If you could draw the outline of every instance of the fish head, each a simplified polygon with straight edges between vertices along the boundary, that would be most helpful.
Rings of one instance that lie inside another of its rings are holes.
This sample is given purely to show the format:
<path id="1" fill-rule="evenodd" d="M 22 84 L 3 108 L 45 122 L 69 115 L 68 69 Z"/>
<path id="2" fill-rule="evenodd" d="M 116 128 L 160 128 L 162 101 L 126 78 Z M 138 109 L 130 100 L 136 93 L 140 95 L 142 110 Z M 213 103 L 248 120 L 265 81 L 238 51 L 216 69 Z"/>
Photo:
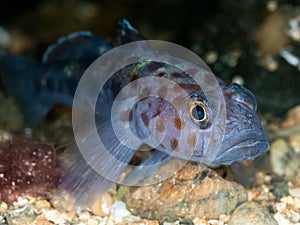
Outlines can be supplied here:
<path id="1" fill-rule="evenodd" d="M 269 144 L 266 136 L 264 132 L 260 121 L 256 113 L 257 107 L 256 98 L 252 92 L 243 86 L 236 83 L 234 83 L 227 85 L 222 85 L 222 88 L 226 105 L 226 131 L 222 143 L 222 145 L 215 159 L 213 164 L 224 164 L 229 165 L 235 162 L 254 159 L 269 149 Z"/>
<path id="2" fill-rule="evenodd" d="M 269 145 L 256 112 L 256 101 L 254 95 L 246 88 L 238 84 L 234 83 L 227 85 L 217 77 L 217 80 L 224 98 L 225 106 L 220 109 L 225 115 L 224 120 L 224 130 L 219 126 L 214 103 L 210 101 L 201 87 L 187 74 L 172 66 L 156 62 L 149 62 L 140 68 L 138 77 L 148 77 L 149 81 L 141 80 L 134 86 L 139 88 L 141 93 L 139 98 L 134 101 L 136 101 L 130 113 L 130 123 L 131 129 L 135 135 L 153 148 L 157 149 L 175 157 L 204 163 L 211 166 L 228 165 L 235 162 L 253 159 L 267 150 Z M 164 83 L 164 79 L 173 82 Z"/>

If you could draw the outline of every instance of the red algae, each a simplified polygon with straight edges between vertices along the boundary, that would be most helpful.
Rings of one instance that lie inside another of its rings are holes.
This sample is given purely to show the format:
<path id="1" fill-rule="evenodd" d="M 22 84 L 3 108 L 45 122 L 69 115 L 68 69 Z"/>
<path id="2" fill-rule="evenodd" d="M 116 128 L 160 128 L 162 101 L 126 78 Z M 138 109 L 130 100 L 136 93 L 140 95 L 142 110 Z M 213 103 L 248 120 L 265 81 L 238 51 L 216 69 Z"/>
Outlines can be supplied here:
<path id="1" fill-rule="evenodd" d="M 10 203 L 16 200 L 20 196 L 28 196 L 48 198 L 52 192 L 59 185 L 60 181 L 61 169 L 59 165 L 59 160 L 56 153 L 56 150 L 52 147 L 48 145 L 39 143 L 29 139 L 13 136 L 5 139 L 1 138 L 0 139 L 0 200 Z"/>

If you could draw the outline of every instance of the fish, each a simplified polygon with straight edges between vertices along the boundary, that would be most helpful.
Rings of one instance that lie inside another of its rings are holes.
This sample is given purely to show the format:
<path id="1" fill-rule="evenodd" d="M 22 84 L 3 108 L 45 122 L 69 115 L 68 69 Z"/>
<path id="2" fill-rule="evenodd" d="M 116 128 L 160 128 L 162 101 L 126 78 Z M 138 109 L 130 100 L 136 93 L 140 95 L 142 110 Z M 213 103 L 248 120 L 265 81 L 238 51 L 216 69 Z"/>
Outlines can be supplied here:
<path id="1" fill-rule="evenodd" d="M 141 145 L 147 145 L 151 150 L 148 156 L 133 169 L 127 175 L 121 182 L 131 185 L 137 185 L 151 175 L 159 172 L 160 165 L 181 159 L 205 164 L 211 167 L 215 167 L 253 159 L 266 152 L 269 148 L 269 144 L 257 114 L 257 104 L 254 94 L 244 86 L 236 83 L 227 84 L 219 78 L 215 77 L 224 99 L 225 105 L 221 110 L 225 113 L 224 122 L 225 126 L 223 137 L 215 127 L 216 119 L 213 115 L 215 105 L 209 101 L 203 90 L 189 74 L 179 68 L 163 62 L 152 60 L 143 60 L 122 68 L 110 77 L 99 93 L 96 104 L 94 118 L 85 118 L 85 108 L 78 108 L 79 115 L 83 116 L 82 123 L 73 129 L 81 133 L 81 139 L 69 147 L 65 152 L 63 157 L 64 171 L 60 188 L 54 202 L 66 209 L 69 205 L 81 208 L 95 200 L 97 195 L 105 193 L 115 182 L 119 182 L 120 177 L 136 153 L 136 149 L 130 147 L 135 141 L 128 134 L 129 129 L 138 140 L 146 140 L 152 134 L 159 134 L 155 138 L 159 139 L 152 146 L 152 142 L 142 141 Z M 104 39 L 88 31 L 79 31 L 61 38 L 47 49 L 41 62 L 31 59 L 2 52 L 0 56 L 0 69 L 1 87 L 9 94 L 15 97 L 30 124 L 36 124 L 49 110 L 55 104 L 61 104 L 72 105 L 77 86 L 81 81 L 83 74 L 87 72 L 89 67 L 100 56 L 107 54 L 116 47 Z M 119 23 L 118 37 L 121 45 L 146 39 L 124 18 Z M 98 142 L 94 140 L 90 127 L 86 125 L 88 120 L 94 120 L 96 124 L 96 132 L 103 145 L 99 146 Z M 132 84 L 124 98 L 119 98 L 119 93 L 128 88 L 128 84 Z M 176 84 L 164 85 L 160 82 L 163 78 Z M 90 142 L 84 147 L 89 150 L 83 153 L 79 143 L 84 144 Z M 88 96 L 81 96 L 84 102 L 89 102 Z M 115 106 L 119 109 L 115 114 L 111 114 Z M 187 95 L 182 95 L 181 89 L 185 91 Z M 163 96 L 170 96 L 167 101 Z M 209 141 L 213 139 L 220 144 Z M 118 128 L 118 135 L 114 123 Z M 205 150 L 208 145 L 210 151 Z M 160 78 L 159 82 L 153 79 Z M 145 82 L 150 77 L 151 81 Z M 140 95 L 135 95 L 138 90 Z M 126 107 L 133 103 L 130 108 Z M 67 197 L 70 193 L 71 198 Z"/>
<path id="2" fill-rule="evenodd" d="M 55 44 L 49 46 L 44 53 L 40 62 L 36 59 L 23 56 L 12 55 L 4 51 L 0 51 L 0 87 L 3 92 L 15 98 L 25 118 L 26 126 L 32 127 L 38 124 L 55 104 L 59 104 L 71 106 L 73 101 L 73 97 L 78 83 L 85 69 L 97 58 L 106 51 L 110 50 L 113 46 L 105 40 L 89 31 L 80 31 L 71 33 L 66 36 L 59 38 Z"/>

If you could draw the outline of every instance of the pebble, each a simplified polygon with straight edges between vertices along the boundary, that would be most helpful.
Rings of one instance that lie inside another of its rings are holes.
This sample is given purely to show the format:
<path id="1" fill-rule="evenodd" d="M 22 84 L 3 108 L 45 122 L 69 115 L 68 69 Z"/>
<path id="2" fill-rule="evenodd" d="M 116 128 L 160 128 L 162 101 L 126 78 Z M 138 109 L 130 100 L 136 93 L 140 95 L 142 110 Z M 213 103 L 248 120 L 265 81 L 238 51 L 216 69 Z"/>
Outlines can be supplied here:
<path id="1" fill-rule="evenodd" d="M 291 146 L 298 155 L 300 154 L 300 134 L 292 134 L 288 139 L 289 142 Z"/>
<path id="2" fill-rule="evenodd" d="M 78 214 L 80 215 L 78 215 L 80 220 L 86 221 L 91 218 L 90 217 L 90 216 L 89 212 L 85 211 L 83 211 Z"/>
<path id="3" fill-rule="evenodd" d="M 45 212 L 44 215 L 46 219 L 54 223 L 55 224 L 65 224 L 68 219 L 69 219 L 67 215 L 57 210 L 49 210 Z"/>
<path id="4" fill-rule="evenodd" d="M 206 63 L 207 62 L 208 64 L 212 64 L 216 62 L 218 58 L 218 53 L 215 51 L 210 51 L 206 53 L 204 57 Z"/>
<path id="5" fill-rule="evenodd" d="M 43 217 L 37 217 L 37 218 L 33 224 L 36 225 L 52 225 L 54 224 Z"/>
<path id="6" fill-rule="evenodd" d="M 194 225 L 208 225 L 208 223 L 206 219 L 205 220 L 205 216 L 204 218 L 200 218 L 196 217 L 197 218 L 194 218 L 192 222 L 193 222 Z"/>
<path id="7" fill-rule="evenodd" d="M 225 180 L 215 173 L 216 172 L 208 168 L 204 168 L 198 164 L 188 163 L 184 168 L 179 171 L 176 175 L 156 185 L 140 187 L 133 191 L 126 203 L 128 207 L 133 214 L 141 216 L 143 218 L 156 219 L 160 221 L 188 220 L 192 220 L 197 217 L 200 218 L 204 216 L 208 219 L 216 219 L 223 214 L 230 214 L 236 207 L 238 205 L 247 200 L 247 192 L 242 186 L 236 183 Z"/>
<path id="8" fill-rule="evenodd" d="M 270 213 L 256 202 L 250 201 L 252 202 L 246 202 L 241 205 L 235 209 L 229 222 L 228 225 L 239 225 L 243 224 L 252 225 L 262 225 L 260 224 L 269 225 L 277 225 L 278 223 Z"/>
<path id="9" fill-rule="evenodd" d="M 34 204 L 36 205 L 36 209 L 46 209 L 50 208 L 51 205 L 50 204 L 47 200 L 39 200 Z"/>
<path id="10" fill-rule="evenodd" d="M 293 126 L 298 125 L 300 124 L 300 105 L 297 106 L 291 109 L 287 112 L 287 117 L 282 123 L 282 127 L 283 129 L 288 128 Z"/>
<path id="11" fill-rule="evenodd" d="M 114 202 L 111 208 L 111 216 L 117 224 L 123 222 L 124 218 L 125 217 L 130 215 L 130 213 L 126 208 L 126 207 L 125 203 L 120 201 L 115 201 L 117 202 Z"/>
<path id="12" fill-rule="evenodd" d="M 271 72 L 273 72 L 277 70 L 279 65 L 278 66 L 278 62 L 270 55 L 265 55 L 267 56 L 264 56 L 261 63 L 264 68 Z"/>
<path id="13" fill-rule="evenodd" d="M 299 198 L 295 198 L 291 196 L 284 196 L 286 197 L 282 197 L 280 200 L 280 202 L 286 203 L 288 205 L 292 205 L 293 207 L 297 207 L 297 205 L 300 205 L 300 200 Z"/>
<path id="14" fill-rule="evenodd" d="M 271 185 L 269 189 L 269 190 L 275 197 L 280 198 L 289 194 L 288 189 L 288 185 L 286 181 L 283 177 L 273 177 L 271 181 Z"/>
<path id="15" fill-rule="evenodd" d="M 86 222 L 87 225 L 98 225 L 99 223 L 99 221 L 93 218 L 89 218 Z"/>
<path id="16" fill-rule="evenodd" d="M 289 217 L 291 221 L 291 222 L 296 223 L 298 223 L 300 220 L 300 214 L 299 213 L 292 210 L 290 210 L 289 213 Z"/>
<path id="17" fill-rule="evenodd" d="M 296 41 L 300 41 L 300 35 L 299 20 L 299 16 L 295 17 L 297 18 L 293 18 L 289 20 L 289 26 L 290 28 L 287 33 L 292 39 Z"/>
<path id="18" fill-rule="evenodd" d="M 18 206 L 21 207 L 28 205 L 29 201 L 28 199 L 22 197 L 18 197 L 17 202 Z"/>
<path id="19" fill-rule="evenodd" d="M 277 224 L 282 225 L 290 225 L 289 221 L 285 218 L 284 217 L 280 212 L 277 212 L 274 216 L 275 220 L 276 218 Z"/>
<path id="20" fill-rule="evenodd" d="M 7 132 L 0 130 L 0 142 L 5 142 L 11 140 L 12 136 Z"/>
<path id="21" fill-rule="evenodd" d="M 6 203 L 2 201 L 0 204 L 0 212 L 6 212 L 8 208 L 8 207 L 7 203 Z"/>
<path id="22" fill-rule="evenodd" d="M 0 224 L 5 224 L 5 220 L 4 216 L 0 215 Z"/>
<path id="23" fill-rule="evenodd" d="M 290 188 L 289 190 L 289 194 L 294 197 L 300 198 L 300 187 L 296 188 Z"/>
<path id="24" fill-rule="evenodd" d="M 232 82 L 235 83 L 242 85 L 244 85 L 244 78 L 242 76 L 238 75 L 237 75 L 232 78 Z"/>
<path id="25" fill-rule="evenodd" d="M 273 142 L 270 147 L 270 159 L 273 172 L 274 172 L 278 175 L 282 176 L 283 175 L 289 176 L 293 176 L 300 165 L 300 161 L 298 160 L 298 156 L 295 152 L 284 139 L 280 138 L 279 138 Z"/>
<path id="26" fill-rule="evenodd" d="M 274 1 L 270 0 L 271 1 L 266 2 L 266 6 L 267 8 L 270 12 L 274 12 L 277 8 L 278 6 L 278 2 L 275 0 Z"/>
<path id="27" fill-rule="evenodd" d="M 265 54 L 277 54 L 280 50 L 286 46 L 289 41 L 288 37 L 283 30 L 287 26 L 287 22 L 282 12 L 278 10 L 278 11 L 273 12 L 268 14 L 264 19 L 257 32 L 255 36 L 255 39 L 258 45 L 259 51 Z"/>
<path id="28" fill-rule="evenodd" d="M 280 202 L 282 203 L 277 203 L 275 206 L 276 210 L 281 213 L 285 211 L 283 210 L 285 210 L 287 206 L 286 203 Z"/>
<path id="29" fill-rule="evenodd" d="M 100 194 L 90 207 L 93 214 L 100 216 L 108 216 L 110 213 L 112 205 L 112 200 L 111 196 L 107 193 L 106 193 L 101 196 Z"/>
<path id="30" fill-rule="evenodd" d="M 149 220 L 145 219 L 143 220 L 139 220 L 134 222 L 130 222 L 130 225 L 159 225 L 159 222 L 155 220 Z M 128 223 L 125 224 L 128 225 Z"/>

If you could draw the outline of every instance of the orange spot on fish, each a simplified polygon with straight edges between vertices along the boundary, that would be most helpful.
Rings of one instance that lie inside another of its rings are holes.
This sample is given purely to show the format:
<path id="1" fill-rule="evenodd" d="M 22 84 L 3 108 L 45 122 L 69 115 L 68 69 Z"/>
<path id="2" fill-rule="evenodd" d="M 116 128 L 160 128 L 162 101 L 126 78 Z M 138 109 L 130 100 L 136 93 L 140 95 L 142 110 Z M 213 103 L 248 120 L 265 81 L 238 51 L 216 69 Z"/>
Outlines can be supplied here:
<path id="1" fill-rule="evenodd" d="M 174 120 L 174 125 L 177 130 L 181 130 L 183 128 L 183 124 L 180 118 L 179 117 L 175 117 Z"/>
<path id="2" fill-rule="evenodd" d="M 224 94 L 224 97 L 227 98 L 232 98 L 236 96 L 238 94 L 235 92 L 228 92 Z"/>
<path id="3" fill-rule="evenodd" d="M 185 90 L 196 91 L 200 91 L 202 90 L 200 86 L 197 84 L 187 84 L 181 83 L 180 86 L 182 88 Z"/>
<path id="4" fill-rule="evenodd" d="M 176 138 L 172 138 L 170 141 L 171 148 L 174 152 L 178 146 L 178 140 Z"/>
<path id="5" fill-rule="evenodd" d="M 149 119 L 147 113 L 145 112 L 141 114 L 142 121 L 144 122 L 145 126 L 147 126 L 148 128 L 149 123 Z"/>
<path id="6" fill-rule="evenodd" d="M 246 98 L 244 100 L 244 104 L 248 106 L 248 107 L 251 106 L 250 100 Z"/>

